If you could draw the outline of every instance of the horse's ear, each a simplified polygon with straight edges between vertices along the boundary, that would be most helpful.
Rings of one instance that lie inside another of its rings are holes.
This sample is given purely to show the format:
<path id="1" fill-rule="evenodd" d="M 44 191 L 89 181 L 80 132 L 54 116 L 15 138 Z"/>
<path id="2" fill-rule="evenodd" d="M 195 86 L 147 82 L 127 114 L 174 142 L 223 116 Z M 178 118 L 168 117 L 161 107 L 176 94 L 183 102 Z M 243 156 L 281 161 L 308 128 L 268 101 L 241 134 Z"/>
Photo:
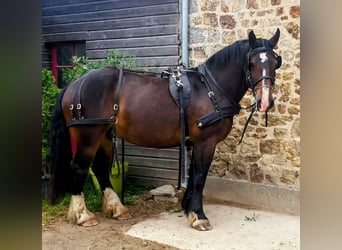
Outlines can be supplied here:
<path id="1" fill-rule="evenodd" d="M 249 36 L 249 44 L 252 49 L 256 48 L 257 46 L 257 41 L 256 41 L 257 39 L 253 31 L 254 30 L 250 31 Z"/>
<path id="2" fill-rule="evenodd" d="M 275 34 L 270 40 L 269 39 L 270 44 L 272 47 L 273 48 L 275 47 L 278 42 L 280 35 L 280 31 L 278 27 Z"/>

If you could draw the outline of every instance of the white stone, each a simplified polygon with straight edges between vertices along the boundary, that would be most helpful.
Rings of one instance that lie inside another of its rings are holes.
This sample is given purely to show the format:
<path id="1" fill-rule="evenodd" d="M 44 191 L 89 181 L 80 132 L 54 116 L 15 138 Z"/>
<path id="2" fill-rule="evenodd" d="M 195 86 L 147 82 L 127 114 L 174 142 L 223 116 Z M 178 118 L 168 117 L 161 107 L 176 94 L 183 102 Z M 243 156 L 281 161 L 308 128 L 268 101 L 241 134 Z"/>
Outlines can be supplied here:
<path id="1" fill-rule="evenodd" d="M 150 195 L 155 196 L 159 196 L 174 197 L 176 195 L 176 191 L 174 187 L 171 185 L 164 185 L 157 188 L 150 190 Z"/>

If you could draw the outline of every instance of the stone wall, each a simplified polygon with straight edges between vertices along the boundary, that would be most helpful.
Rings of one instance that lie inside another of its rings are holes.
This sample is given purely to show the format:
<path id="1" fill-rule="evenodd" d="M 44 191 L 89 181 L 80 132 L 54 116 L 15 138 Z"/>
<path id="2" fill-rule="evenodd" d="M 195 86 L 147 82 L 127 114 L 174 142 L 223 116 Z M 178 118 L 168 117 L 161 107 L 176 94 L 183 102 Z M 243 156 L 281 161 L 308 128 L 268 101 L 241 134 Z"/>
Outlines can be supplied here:
<path id="1" fill-rule="evenodd" d="M 300 161 L 300 4 L 299 0 L 190 0 L 189 29 L 189 48 L 190 66 L 196 66 L 202 63 L 215 52 L 237 40 L 246 39 L 250 30 L 254 30 L 257 37 L 270 38 L 279 27 L 281 32 L 279 43 L 275 51 L 283 57 L 283 64 L 277 72 L 276 87 L 273 92 L 276 98 L 275 106 L 268 114 L 268 127 L 265 127 L 264 115 L 256 112 L 253 116 L 242 143 L 238 147 L 236 145 L 240 137 L 245 123 L 250 112 L 241 111 L 234 119 L 233 129 L 227 139 L 217 145 L 214 158 L 209 175 L 236 180 L 243 180 L 255 183 L 263 183 L 299 189 Z M 249 91 L 241 102 L 241 106 L 246 107 L 254 101 Z"/>

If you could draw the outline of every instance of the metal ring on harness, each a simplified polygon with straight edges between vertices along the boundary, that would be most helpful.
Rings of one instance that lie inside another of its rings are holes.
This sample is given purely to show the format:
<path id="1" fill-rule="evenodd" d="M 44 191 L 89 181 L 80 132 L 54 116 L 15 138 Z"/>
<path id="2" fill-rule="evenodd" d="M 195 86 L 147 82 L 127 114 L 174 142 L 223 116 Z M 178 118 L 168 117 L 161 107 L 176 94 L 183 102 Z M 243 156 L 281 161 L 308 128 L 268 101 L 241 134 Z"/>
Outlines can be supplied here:
<path id="1" fill-rule="evenodd" d="M 118 118 L 116 117 L 115 116 L 115 121 L 113 120 L 114 118 L 114 116 L 111 116 L 110 118 L 112 121 L 114 125 L 115 123 L 115 126 L 118 122 Z"/>

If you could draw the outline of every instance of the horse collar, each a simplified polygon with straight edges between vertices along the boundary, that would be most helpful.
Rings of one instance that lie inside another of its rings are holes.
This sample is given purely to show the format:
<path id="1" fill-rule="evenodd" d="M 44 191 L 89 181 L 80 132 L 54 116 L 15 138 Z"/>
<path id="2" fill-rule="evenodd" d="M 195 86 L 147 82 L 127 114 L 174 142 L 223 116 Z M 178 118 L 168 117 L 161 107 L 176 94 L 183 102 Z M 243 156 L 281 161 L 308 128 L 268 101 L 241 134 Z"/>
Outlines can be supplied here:
<path id="1" fill-rule="evenodd" d="M 215 96 L 214 92 L 210 86 L 210 85 L 214 85 L 215 88 L 228 100 L 231 105 L 239 109 L 240 109 L 240 106 L 236 100 L 230 94 L 223 90 L 210 71 L 205 63 L 198 67 L 198 70 L 201 76 L 202 82 L 204 82 L 209 92 L 208 91 L 208 96 L 212 99 L 211 97 L 215 97 Z"/>

